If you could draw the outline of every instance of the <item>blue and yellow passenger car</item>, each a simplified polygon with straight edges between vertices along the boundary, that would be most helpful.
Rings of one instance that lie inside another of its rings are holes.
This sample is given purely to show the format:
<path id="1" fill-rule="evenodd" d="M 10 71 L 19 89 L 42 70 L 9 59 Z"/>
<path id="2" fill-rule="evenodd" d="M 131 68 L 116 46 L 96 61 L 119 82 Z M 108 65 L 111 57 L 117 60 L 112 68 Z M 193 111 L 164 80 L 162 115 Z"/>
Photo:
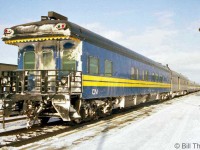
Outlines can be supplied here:
<path id="1" fill-rule="evenodd" d="M 20 113 L 26 112 L 29 119 L 28 126 L 40 119 L 42 123 L 46 123 L 51 116 L 61 117 L 64 121 L 74 121 L 79 122 L 83 120 L 95 119 L 102 116 L 110 114 L 113 109 L 123 108 L 132 106 L 154 100 L 164 100 L 176 95 L 185 94 L 188 92 L 189 80 L 181 75 L 170 70 L 168 67 L 154 61 L 88 30 L 68 21 L 68 18 L 54 12 L 49 12 L 47 16 L 42 16 L 41 21 L 15 26 L 4 30 L 3 40 L 7 44 L 18 46 L 18 71 L 2 71 L 0 89 L 1 96 L 4 101 L 5 114 L 8 115 L 13 111 L 17 111 Z M 198 90 L 199 85 L 195 85 L 196 87 L 192 91 Z"/>

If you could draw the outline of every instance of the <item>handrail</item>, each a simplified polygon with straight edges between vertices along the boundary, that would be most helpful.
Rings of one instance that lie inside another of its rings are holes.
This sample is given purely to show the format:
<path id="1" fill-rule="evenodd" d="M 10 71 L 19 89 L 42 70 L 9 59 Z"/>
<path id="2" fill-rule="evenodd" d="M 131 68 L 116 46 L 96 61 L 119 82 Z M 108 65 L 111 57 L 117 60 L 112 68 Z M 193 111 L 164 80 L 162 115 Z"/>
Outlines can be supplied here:
<path id="1" fill-rule="evenodd" d="M 82 72 L 80 71 L 59 70 L 58 70 L 19 70 L 15 71 L 3 71 L 1 72 L 0 81 L 0 95 L 7 93 L 7 94 L 12 93 L 29 93 L 33 92 L 45 94 L 70 93 L 70 94 L 77 93 L 82 93 Z M 67 77 L 68 81 L 66 84 L 62 84 L 61 81 L 62 77 Z M 7 83 L 3 83 L 6 81 L 7 79 Z M 75 89 L 80 89 L 78 90 L 73 90 Z"/>

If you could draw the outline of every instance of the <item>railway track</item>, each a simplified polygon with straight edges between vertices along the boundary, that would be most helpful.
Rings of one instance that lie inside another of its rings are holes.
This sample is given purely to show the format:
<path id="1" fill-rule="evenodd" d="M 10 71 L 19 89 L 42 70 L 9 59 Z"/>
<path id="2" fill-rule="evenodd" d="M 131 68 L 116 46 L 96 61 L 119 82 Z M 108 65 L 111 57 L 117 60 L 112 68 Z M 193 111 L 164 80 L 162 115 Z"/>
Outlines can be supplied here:
<path id="1" fill-rule="evenodd" d="M 21 120 L 25 120 L 27 118 L 24 116 L 20 117 L 16 117 L 6 118 L 6 120 L 4 120 L 5 123 L 8 123 L 17 121 Z M 0 116 L 1 120 L 0 118 L 0 123 L 3 123 L 3 119 L 2 120 L 3 116 Z"/>
<path id="2" fill-rule="evenodd" d="M 0 136 L 5 138 L 4 141 L 4 143 L 0 144 L 0 147 L 7 146 L 13 146 L 17 147 L 31 143 L 42 140 L 43 139 L 58 135 L 64 133 L 65 133 L 64 136 L 68 135 L 73 134 L 80 131 L 92 128 L 93 127 L 102 125 L 106 123 L 106 121 L 110 121 L 109 122 L 112 120 L 109 116 L 108 118 L 105 119 L 105 118 L 98 123 L 98 121 L 94 121 L 76 125 L 74 126 L 66 126 L 60 125 L 54 126 L 36 127 L 31 128 L 30 130 L 20 129 L 17 130 L 12 132 L 9 132 L 9 134 L 5 133 L 1 135 Z M 139 117 L 142 116 L 141 115 L 146 113 L 147 112 L 142 112 L 144 113 L 136 114 L 138 118 Z M 123 119 L 121 118 L 126 117 L 128 116 L 124 116 L 117 119 Z"/>
<path id="3" fill-rule="evenodd" d="M 35 126 L 33 128 L 29 129 L 24 128 L 2 133 L 0 133 L 0 137 L 4 140 L 0 143 L 0 147 L 9 146 L 19 147 L 24 145 L 28 146 L 24 148 L 26 149 L 33 148 L 32 144 L 30 148 L 28 145 L 35 142 L 48 138 L 55 136 L 57 136 L 61 137 L 70 135 L 79 132 L 86 130 L 88 130 L 95 127 L 99 127 L 106 126 L 102 132 L 106 132 L 112 128 L 121 127 L 125 126 L 128 123 L 138 119 L 141 119 L 150 115 L 154 112 L 154 108 L 158 108 L 157 105 L 159 105 L 159 108 L 163 108 L 162 107 L 172 103 L 175 101 L 178 101 L 182 99 L 180 98 L 176 98 L 174 99 L 169 101 L 157 102 L 153 102 L 145 104 L 140 105 L 130 109 L 126 109 L 113 114 L 113 115 L 102 118 L 98 120 L 77 124 L 73 126 L 69 124 L 61 122 L 54 122 L 50 123 L 46 126 L 43 127 Z M 37 144 L 36 147 L 34 148 L 37 148 Z"/>
<path id="4" fill-rule="evenodd" d="M 54 121 L 56 122 L 52 122 L 45 126 L 41 127 L 37 125 L 33 126 L 32 128 L 28 129 L 25 127 L 17 129 L 11 130 L 5 132 L 1 132 L 0 135 L 0 136 L 3 140 L 0 144 L 0 148 L 6 146 L 19 146 L 30 143 L 30 142 L 40 140 L 44 138 L 47 134 L 50 136 L 51 136 L 50 131 L 55 132 L 56 132 L 56 129 L 62 131 L 63 128 L 66 128 L 66 126 L 61 125 L 57 126 L 58 123 L 59 125 L 61 121 Z"/>

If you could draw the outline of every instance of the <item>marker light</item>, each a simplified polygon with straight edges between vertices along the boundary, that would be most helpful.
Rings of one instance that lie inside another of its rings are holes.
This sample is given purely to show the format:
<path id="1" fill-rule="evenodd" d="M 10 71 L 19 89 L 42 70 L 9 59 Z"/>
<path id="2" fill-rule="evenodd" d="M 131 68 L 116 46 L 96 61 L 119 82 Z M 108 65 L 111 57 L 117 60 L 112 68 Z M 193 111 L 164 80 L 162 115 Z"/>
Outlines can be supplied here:
<path id="1" fill-rule="evenodd" d="M 65 23 L 59 23 L 54 27 L 59 30 L 65 29 L 66 25 Z"/>
<path id="2" fill-rule="evenodd" d="M 11 29 L 8 28 L 4 29 L 4 34 L 6 35 L 10 35 L 14 34 L 14 31 Z"/>

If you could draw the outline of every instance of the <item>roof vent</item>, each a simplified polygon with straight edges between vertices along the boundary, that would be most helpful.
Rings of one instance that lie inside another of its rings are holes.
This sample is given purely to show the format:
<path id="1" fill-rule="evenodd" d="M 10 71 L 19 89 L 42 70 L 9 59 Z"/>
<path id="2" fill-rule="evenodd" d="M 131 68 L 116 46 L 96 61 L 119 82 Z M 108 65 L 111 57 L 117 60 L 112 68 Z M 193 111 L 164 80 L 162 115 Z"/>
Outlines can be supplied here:
<path id="1" fill-rule="evenodd" d="M 49 11 L 48 13 L 48 17 L 51 19 L 56 20 L 66 20 L 67 22 L 68 18 L 53 11 Z"/>
<path id="2" fill-rule="evenodd" d="M 46 16 L 41 16 L 41 21 L 49 20 L 48 19 L 48 17 Z"/>

